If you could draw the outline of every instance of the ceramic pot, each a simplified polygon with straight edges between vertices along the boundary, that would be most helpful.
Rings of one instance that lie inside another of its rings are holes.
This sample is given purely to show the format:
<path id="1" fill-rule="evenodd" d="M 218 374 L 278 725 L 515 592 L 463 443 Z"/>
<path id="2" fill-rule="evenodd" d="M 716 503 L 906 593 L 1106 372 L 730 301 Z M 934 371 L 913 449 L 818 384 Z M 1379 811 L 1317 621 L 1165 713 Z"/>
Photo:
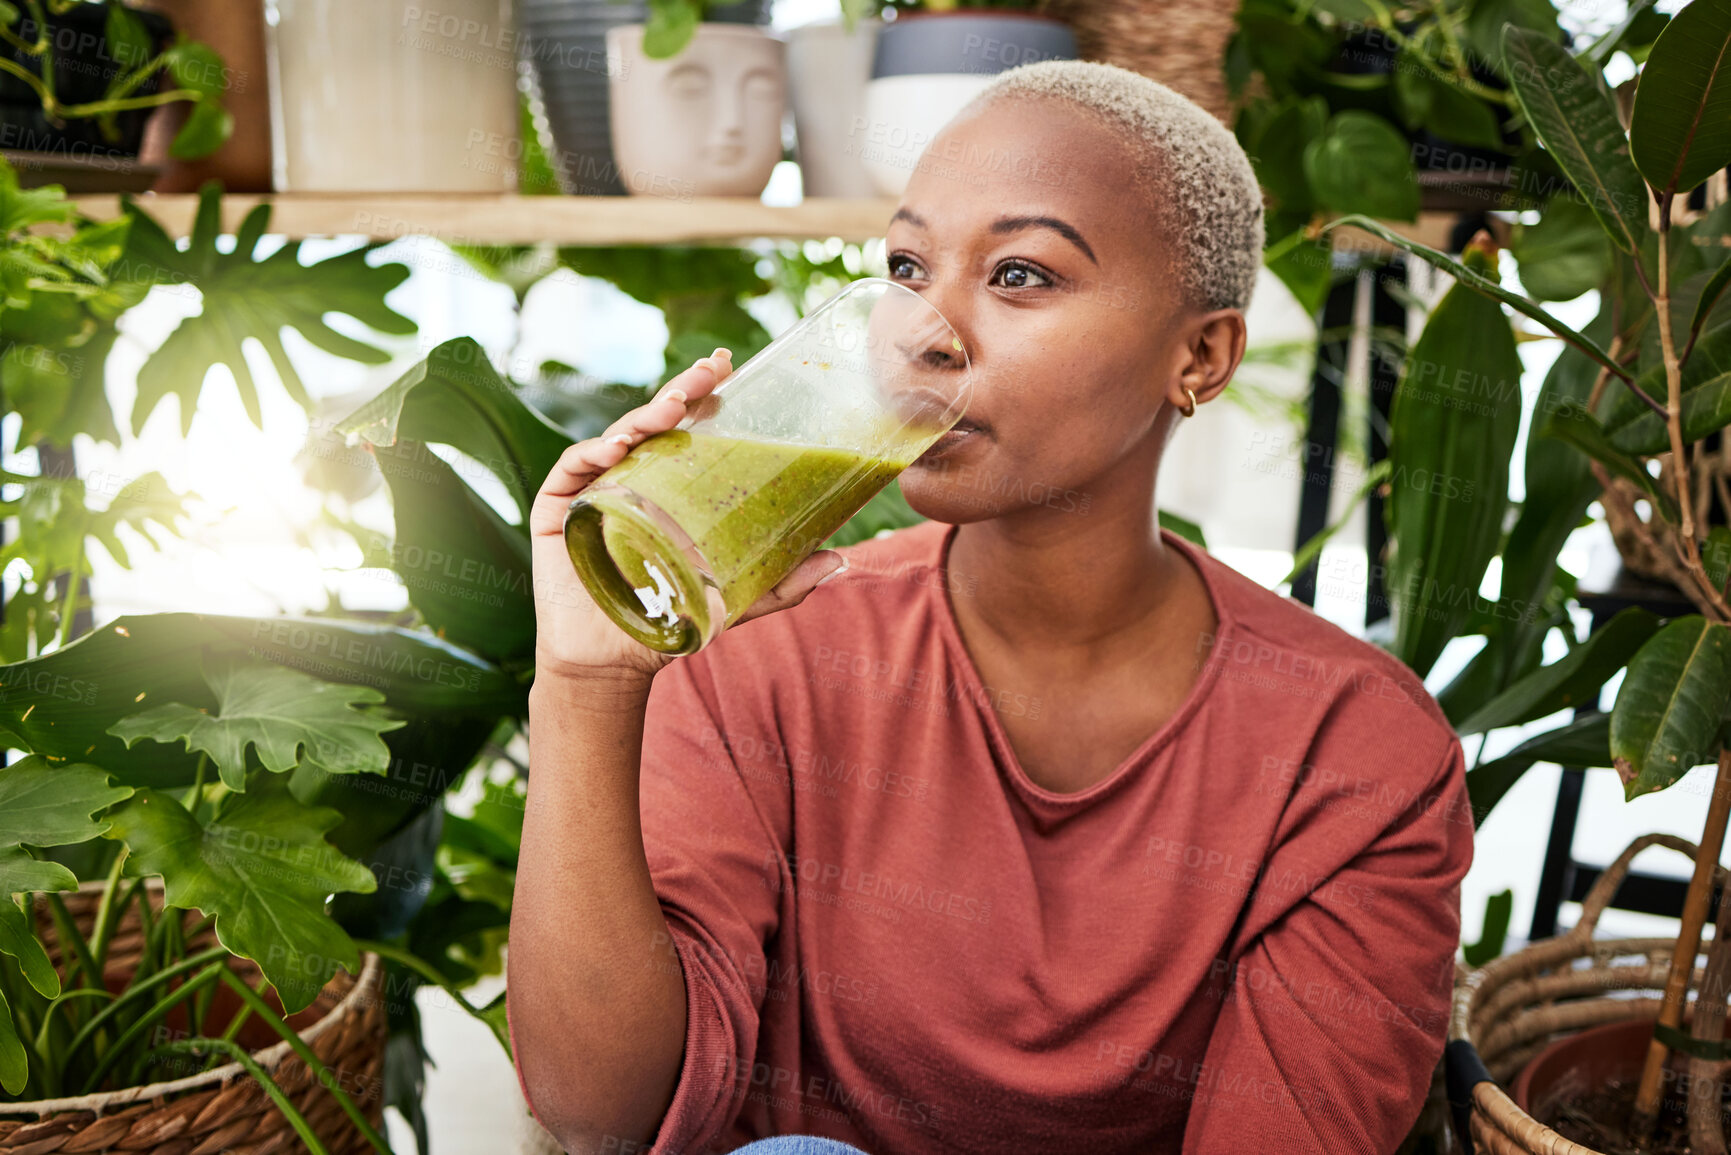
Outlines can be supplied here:
<path id="1" fill-rule="evenodd" d="M 973 11 L 910 13 L 885 26 L 877 39 L 872 76 L 866 92 L 865 124 L 856 134 L 856 149 L 882 195 L 900 196 L 925 149 L 943 126 L 999 73 L 1029 62 L 1076 58 L 1075 38 L 1067 25 L 1036 13 Z"/>
<path id="2" fill-rule="evenodd" d="M 528 64 L 535 97 L 544 112 L 551 140 L 547 141 L 548 159 L 564 192 L 579 195 L 625 195 L 612 150 L 606 32 L 614 27 L 648 21 L 647 0 L 516 0 L 522 31 L 521 54 Z M 745 0 L 739 3 L 712 6 L 704 13 L 706 22 L 754 25 L 765 22 L 765 0 Z"/>
<path id="3" fill-rule="evenodd" d="M 630 193 L 684 199 L 696 196 L 759 197 L 782 153 L 781 128 L 786 87 L 785 44 L 760 29 L 737 25 L 701 23 L 685 49 L 669 59 L 652 59 L 642 52 L 644 25 L 625 25 L 608 30 L 611 140 L 621 179 Z"/>
<path id="4" fill-rule="evenodd" d="M 184 103 L 168 104 L 148 123 L 141 158 L 162 168 L 151 190 L 162 193 L 194 193 L 206 180 L 219 180 L 227 192 L 267 192 L 271 190 L 270 107 L 266 76 L 264 0 L 149 0 L 149 7 L 166 15 L 180 32 L 211 47 L 224 62 L 225 72 L 221 100 L 235 120 L 230 138 L 214 152 L 196 160 L 180 160 L 169 155 L 169 147 L 189 115 L 190 106 Z"/>
<path id="5" fill-rule="evenodd" d="M 511 0 L 444 0 L 435 8 L 409 0 L 265 0 L 272 125 L 273 181 L 278 192 L 366 192 L 503 193 L 515 190 L 519 148 L 516 43 Z"/>
<path id="6" fill-rule="evenodd" d="M 858 135 L 865 126 L 865 91 L 870 79 L 881 21 L 862 18 L 850 34 L 840 21 L 821 22 L 796 28 L 787 32 L 787 59 L 790 101 L 794 115 L 804 196 L 863 198 L 877 195 L 877 187 L 859 155 Z"/>

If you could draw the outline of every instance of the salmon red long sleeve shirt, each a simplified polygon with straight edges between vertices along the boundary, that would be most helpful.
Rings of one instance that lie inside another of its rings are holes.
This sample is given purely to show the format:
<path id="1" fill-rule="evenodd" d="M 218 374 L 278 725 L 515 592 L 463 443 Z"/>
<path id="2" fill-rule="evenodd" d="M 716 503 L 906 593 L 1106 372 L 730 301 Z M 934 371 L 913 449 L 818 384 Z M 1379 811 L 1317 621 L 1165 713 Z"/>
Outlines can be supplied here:
<path id="1" fill-rule="evenodd" d="M 660 1155 L 726 1151 L 767 1134 L 806 1133 L 846 1140 L 874 1155 L 1061 1152 L 1207 1155 L 1392 1152 L 1416 1118 L 1443 1045 L 1472 829 L 1460 743 L 1409 668 L 1170 534 L 1163 535 L 1201 570 L 1220 622 L 1214 638 L 1174 640 L 1197 655 L 1199 676 L 1180 709 L 1106 778 L 1078 793 L 1052 793 L 1022 772 L 998 715 L 1040 711 L 1038 696 L 1001 694 L 981 684 L 950 607 L 972 591 L 944 565 L 954 526 L 930 522 L 845 549 L 852 569 L 793 608 L 730 629 L 704 652 L 671 663 L 653 681 L 643 748 L 641 806 L 646 854 L 688 993 L 688 1026 L 677 1090 L 652 1147 Z"/>

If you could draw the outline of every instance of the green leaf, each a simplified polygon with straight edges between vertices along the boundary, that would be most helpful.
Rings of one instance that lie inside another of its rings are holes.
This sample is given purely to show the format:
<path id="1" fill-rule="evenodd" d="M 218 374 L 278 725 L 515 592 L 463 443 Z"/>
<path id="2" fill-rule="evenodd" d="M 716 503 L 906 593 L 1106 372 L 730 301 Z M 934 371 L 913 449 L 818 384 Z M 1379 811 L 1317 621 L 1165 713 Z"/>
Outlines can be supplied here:
<path id="1" fill-rule="evenodd" d="M 1303 153 L 1304 174 L 1321 205 L 1340 213 L 1362 213 L 1375 217 L 1403 220 L 1416 219 L 1419 206 L 1419 190 L 1407 140 L 1387 121 L 1369 112 L 1349 110 L 1334 114 L 1321 137 L 1307 145 Z"/>
<path id="2" fill-rule="evenodd" d="M 3 988 L 0 988 L 0 1085 L 8 1094 L 17 1095 L 23 1091 L 28 1078 L 28 1061 L 24 1046 L 16 1031 L 10 1007 L 5 997 Z"/>
<path id="3" fill-rule="evenodd" d="M 1403 123 L 1409 130 L 1426 129 L 1439 138 L 1470 147 L 1501 149 L 1504 143 L 1498 114 L 1485 102 L 1439 76 L 1418 58 L 1418 53 L 1410 47 L 1403 51 L 1394 71 L 1394 89 Z"/>
<path id="4" fill-rule="evenodd" d="M 254 747 L 265 769 L 278 774 L 295 768 L 303 759 L 329 773 L 384 773 L 391 755 L 380 735 L 405 724 L 360 708 L 385 701 L 385 695 L 372 688 L 325 681 L 288 667 L 227 657 L 207 660 L 205 678 L 219 705 L 214 715 L 179 702 L 168 702 L 122 719 L 108 729 L 129 746 L 144 738 L 164 743 L 184 741 L 187 750 L 210 754 L 227 789 L 240 793 L 246 789 L 248 746 Z"/>
<path id="5" fill-rule="evenodd" d="M 130 786 L 180 787 L 191 783 L 197 758 L 178 745 L 142 742 L 132 749 L 107 731 L 122 718 L 162 702 L 179 702 L 216 711 L 218 703 L 202 675 L 203 660 L 241 655 L 312 673 L 329 682 L 369 686 L 385 694 L 385 705 L 404 716 L 444 722 L 480 718 L 483 730 L 501 714 L 520 714 L 525 702 L 525 688 L 487 662 L 430 634 L 367 622 L 286 616 L 259 618 L 167 613 L 125 616 L 41 658 L 0 667 L 0 728 L 16 733 L 25 748 L 60 759 L 94 762 Z M 440 744 L 429 735 L 429 749 L 415 752 L 416 761 L 428 762 Z M 400 737 L 419 726 L 386 735 L 394 750 Z"/>
<path id="6" fill-rule="evenodd" d="M 1258 182 L 1270 194 L 1276 207 L 1290 213 L 1308 215 L 1315 206 L 1316 199 L 1306 174 L 1304 157 L 1308 146 L 1323 135 L 1328 122 L 1328 106 L 1321 96 L 1289 102 L 1271 117 L 1252 143 L 1250 150 Z"/>
<path id="7" fill-rule="evenodd" d="M 1695 0 L 1675 15 L 1653 46 L 1640 76 L 1630 122 L 1630 146 L 1635 166 L 1659 194 L 1685 194 L 1731 162 L 1731 5 L 1722 0 Z"/>
<path id="8" fill-rule="evenodd" d="M 169 153 L 173 158 L 185 160 L 201 158 L 214 152 L 224 144 L 233 133 L 234 118 L 218 98 L 208 97 L 195 103 L 186 120 L 171 143 Z"/>
<path id="9" fill-rule="evenodd" d="M 96 766 L 85 764 L 53 765 L 40 756 L 30 756 L 0 770 L 0 846 L 23 844 L 34 846 L 62 846 L 86 841 L 104 834 L 108 823 L 92 817 L 96 813 L 130 797 L 132 788 L 111 784 L 109 774 Z"/>
<path id="10" fill-rule="evenodd" d="M 1601 286 L 1610 275 L 1612 264 L 1612 246 L 1589 208 L 1566 194 L 1552 198 L 1545 208 L 1539 222 L 1533 225 L 1515 225 L 1510 250 L 1518 262 L 1523 287 L 1537 300 L 1568 301 Z"/>
<path id="11" fill-rule="evenodd" d="M 1731 284 L 1731 260 L 1725 260 L 1715 271 L 1704 285 L 1691 321 L 1690 332 L 1699 332 L 1725 292 L 1728 284 Z"/>
<path id="12" fill-rule="evenodd" d="M 1613 243 L 1625 252 L 1636 253 L 1647 231 L 1647 189 L 1629 154 L 1629 146 L 1610 96 L 1564 47 L 1538 34 L 1511 27 L 1503 32 L 1503 59 L 1521 109 L 1547 149 L 1585 201 Z"/>
<path id="13" fill-rule="evenodd" d="M 1713 329 L 1702 337 L 1680 373 L 1681 424 L 1685 444 L 1695 442 L 1731 422 L 1731 323 Z M 1625 389 L 1608 410 L 1605 420 L 1606 433 L 1616 447 L 1630 454 L 1658 454 L 1669 450 L 1669 434 L 1664 419 Z M 1635 382 L 1650 396 L 1663 399 L 1668 391 L 1663 364 L 1653 366 Z"/>
<path id="14" fill-rule="evenodd" d="M 693 0 L 655 0 L 650 6 L 649 18 L 644 32 L 643 47 L 644 54 L 651 59 L 660 59 L 674 56 L 684 48 L 693 36 L 702 15 L 701 5 Z"/>
<path id="15" fill-rule="evenodd" d="M 1542 761 L 1573 767 L 1593 767 L 1609 765 L 1611 758 L 1609 748 L 1610 714 L 1596 713 L 1524 741 L 1509 752 L 1489 762 L 1481 763 L 1467 773 L 1466 778 L 1476 820 L 1480 825 L 1496 804 L 1533 764 Z"/>
<path id="16" fill-rule="evenodd" d="M 0 358 L 0 377 L 5 383 L 6 408 L 19 414 L 21 426 L 16 436 L 16 444 L 25 445 L 45 441 L 57 447 L 69 447 L 75 435 L 84 434 L 96 441 L 118 446 L 120 437 L 104 386 L 104 366 L 118 334 L 114 325 L 104 325 L 75 349 L 11 342 Z"/>
<path id="17" fill-rule="evenodd" d="M 1668 521 L 1676 518 L 1676 504 L 1636 457 L 1613 444 L 1604 427 L 1582 408 L 1556 411 L 1539 430 L 1541 436 L 1555 437 L 1574 446 L 1615 473 L 1635 483 L 1649 499 L 1657 505 Z"/>
<path id="18" fill-rule="evenodd" d="M 1341 227 L 1352 227 L 1364 230 L 1448 273 L 1457 281 L 1484 295 L 1508 305 L 1520 313 L 1544 325 L 1602 365 L 1620 374 L 1624 371 L 1598 344 L 1562 322 L 1531 300 L 1504 288 L 1497 282 L 1469 268 L 1439 251 L 1405 237 L 1375 221 L 1361 215 L 1348 215 L 1330 222 L 1322 229 L 1325 233 Z"/>
<path id="19" fill-rule="evenodd" d="M 1325 240 L 1309 240 L 1302 229 L 1269 247 L 1265 254 L 1265 262 L 1270 271 L 1280 278 L 1308 315 L 1314 318 L 1319 314 L 1334 280 L 1331 245 Z"/>
<path id="20" fill-rule="evenodd" d="M 532 661 L 536 624 L 534 612 L 529 541 L 524 528 L 506 523 L 449 465 L 416 442 L 400 439 L 395 447 L 374 450 L 392 495 L 396 529 L 391 566 L 405 584 L 411 603 L 440 635 L 489 659 L 506 662 Z"/>
<path id="21" fill-rule="evenodd" d="M 1721 721 L 1731 697 L 1731 629 L 1695 614 L 1674 620 L 1650 638 L 1633 657 L 1611 713 L 1609 746 L 1628 799 L 1669 786 L 1694 766 L 1717 759 Z"/>
<path id="22" fill-rule="evenodd" d="M 46 998 L 57 998 L 61 992 L 60 980 L 46 951 L 35 934 L 28 915 L 10 895 L 0 895 L 0 954 L 14 958 L 31 987 Z"/>
<path id="23" fill-rule="evenodd" d="M 111 4 L 107 7 L 105 28 L 107 53 L 125 71 L 114 78 L 118 81 L 124 73 L 138 70 L 148 63 L 154 54 L 150 35 L 137 15 L 122 4 Z"/>
<path id="24" fill-rule="evenodd" d="M 483 348 L 470 338 L 458 338 L 440 345 L 388 388 L 335 426 L 338 433 L 359 437 L 382 448 L 396 445 L 399 439 L 448 445 L 484 465 L 507 486 L 524 521 L 542 483 L 573 439 L 522 400 L 491 365 Z"/>
<path id="25" fill-rule="evenodd" d="M 358 971 L 358 952 L 352 940 L 325 911 L 327 896 L 336 892 L 371 893 L 377 885 L 368 869 L 339 853 L 322 836 L 342 818 L 336 811 L 304 806 L 291 795 L 283 778 L 260 779 L 246 794 L 231 796 L 221 812 L 203 826 L 169 794 L 144 789 L 110 814 L 114 825 L 108 836 L 125 842 L 130 852 L 125 864 L 127 877 L 163 876 L 167 906 L 214 914 L 216 937 L 227 950 L 257 963 L 291 1014 L 311 1004 L 338 967 Z"/>
<path id="26" fill-rule="evenodd" d="M 1502 47 L 1505 24 L 1510 24 L 1550 41 L 1558 41 L 1561 36 L 1556 10 L 1550 0 L 1470 0 L 1466 31 L 1468 44 L 1477 60 L 1502 73 L 1504 65 Z"/>
<path id="27" fill-rule="evenodd" d="M 221 58 L 208 45 L 187 39 L 183 33 L 166 53 L 167 65 L 176 87 L 193 91 L 204 97 L 217 96 L 224 90 L 226 71 Z"/>
<path id="28" fill-rule="evenodd" d="M 1469 967 L 1479 967 L 1502 954 L 1506 942 L 1512 911 L 1512 890 L 1505 889 L 1487 897 L 1482 933 L 1478 943 L 1463 944 L 1463 959 Z"/>
<path id="29" fill-rule="evenodd" d="M 64 223 L 72 219 L 75 207 L 67 198 L 63 186 L 51 185 L 29 189 L 20 189 L 16 172 L 11 165 L 0 159 L 0 237 L 11 238 L 39 224 Z"/>
<path id="30" fill-rule="evenodd" d="M 1565 657 L 1522 678 L 1458 725 L 1456 730 L 1463 735 L 1529 722 L 1563 709 L 1580 706 L 1594 700 L 1607 680 L 1626 665 L 1632 656 L 1660 626 L 1661 619 L 1639 606 L 1624 609 Z"/>
<path id="31" fill-rule="evenodd" d="M 0 847 L 0 887 L 10 894 L 37 891 L 61 891 L 75 889 L 80 882 L 72 871 L 60 863 L 38 859 L 20 846 Z"/>
<path id="32" fill-rule="evenodd" d="M 1206 544 L 1201 525 L 1165 510 L 1158 510 L 1157 515 L 1158 524 L 1165 529 L 1205 550 Z"/>
<path id="33" fill-rule="evenodd" d="M 329 313 L 345 314 L 383 333 L 415 333 L 415 323 L 385 305 L 384 296 L 408 277 L 405 264 L 369 265 L 366 258 L 378 245 L 368 245 L 307 266 L 298 261 L 300 242 L 290 242 L 259 261 L 253 255 L 268 226 L 271 206 L 262 203 L 249 213 L 238 232 L 232 253 L 218 251 L 219 191 L 211 183 L 203 189 L 188 249 L 180 251 L 156 222 L 129 200 L 125 204 L 132 223 L 122 268 L 130 279 L 154 283 L 184 283 L 196 287 L 203 296 L 203 311 L 182 321 L 140 370 L 131 423 L 136 434 L 159 403 L 171 393 L 180 399 L 182 433 L 189 433 L 207 371 L 217 363 L 229 368 L 250 418 L 262 426 L 259 400 L 242 348 L 249 339 L 262 345 L 290 396 L 311 412 L 311 401 L 283 347 L 280 333 L 290 327 L 325 352 L 371 365 L 389 362 L 388 353 L 337 332 L 323 321 Z"/>
<path id="34" fill-rule="evenodd" d="M 1410 355 L 1391 405 L 1389 457 L 1393 471 L 1384 508 L 1389 530 L 1389 600 L 1396 628 L 1391 651 L 1423 676 L 1472 612 L 1487 565 L 1498 549 L 1508 491 L 1509 462 L 1520 427 L 1522 370 L 1509 321 L 1498 304 L 1458 284 L 1439 301 Z"/>

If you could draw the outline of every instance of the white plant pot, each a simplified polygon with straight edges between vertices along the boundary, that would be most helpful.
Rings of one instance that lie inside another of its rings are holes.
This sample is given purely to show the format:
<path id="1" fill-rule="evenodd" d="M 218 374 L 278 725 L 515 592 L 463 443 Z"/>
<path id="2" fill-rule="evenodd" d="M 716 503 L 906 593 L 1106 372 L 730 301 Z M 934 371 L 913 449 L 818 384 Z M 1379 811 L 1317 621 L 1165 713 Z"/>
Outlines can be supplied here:
<path id="1" fill-rule="evenodd" d="M 642 53 L 643 24 L 614 27 L 606 31 L 613 151 L 626 189 L 634 194 L 686 199 L 696 196 L 760 196 L 782 154 L 781 126 L 786 92 L 785 44 L 758 28 L 733 24 L 700 23 L 689 44 L 672 58 L 652 59 Z"/>
<path id="2" fill-rule="evenodd" d="M 787 34 L 787 60 L 790 96 L 798 141 L 797 151 L 805 196 L 859 198 L 877 196 L 878 188 L 860 156 L 858 136 L 866 125 L 865 96 L 881 21 L 862 18 L 850 34 L 840 21 L 823 22 L 792 29 Z"/>
<path id="3" fill-rule="evenodd" d="M 265 0 L 275 189 L 292 192 L 513 192 L 519 151 L 516 40 L 511 0 L 442 0 L 435 8 L 409 0 Z"/>
<path id="4" fill-rule="evenodd" d="M 852 144 L 881 195 L 899 197 L 905 189 L 925 149 L 947 122 L 994 79 L 993 75 L 948 73 L 887 76 L 867 83 L 865 125 L 852 135 Z"/>

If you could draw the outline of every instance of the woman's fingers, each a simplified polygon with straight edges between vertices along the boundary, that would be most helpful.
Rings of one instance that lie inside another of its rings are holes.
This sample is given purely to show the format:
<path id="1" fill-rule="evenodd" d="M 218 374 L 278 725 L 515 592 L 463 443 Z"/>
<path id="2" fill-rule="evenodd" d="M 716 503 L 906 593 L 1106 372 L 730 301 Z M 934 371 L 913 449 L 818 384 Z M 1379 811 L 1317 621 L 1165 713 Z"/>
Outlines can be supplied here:
<path id="1" fill-rule="evenodd" d="M 567 505 L 580 491 L 627 456 L 632 446 L 649 436 L 674 428 L 685 415 L 687 403 L 708 395 L 732 371 L 730 350 L 719 348 L 709 357 L 703 358 L 665 384 L 651 401 L 628 412 L 599 436 L 575 443 L 564 451 L 545 480 L 532 505 L 530 533 L 561 535 Z"/>
<path id="2" fill-rule="evenodd" d="M 672 429 L 685 417 L 689 404 L 710 394 L 732 371 L 730 350 L 718 347 L 711 356 L 700 359 L 685 371 L 666 382 L 651 401 L 623 415 L 601 435 L 603 441 L 614 441 L 629 446 L 637 444 L 649 436 Z"/>
<path id="3" fill-rule="evenodd" d="M 803 561 L 779 583 L 764 594 L 741 614 L 736 624 L 797 605 L 820 583 L 848 570 L 848 562 L 844 555 L 833 549 L 821 549 Z"/>

